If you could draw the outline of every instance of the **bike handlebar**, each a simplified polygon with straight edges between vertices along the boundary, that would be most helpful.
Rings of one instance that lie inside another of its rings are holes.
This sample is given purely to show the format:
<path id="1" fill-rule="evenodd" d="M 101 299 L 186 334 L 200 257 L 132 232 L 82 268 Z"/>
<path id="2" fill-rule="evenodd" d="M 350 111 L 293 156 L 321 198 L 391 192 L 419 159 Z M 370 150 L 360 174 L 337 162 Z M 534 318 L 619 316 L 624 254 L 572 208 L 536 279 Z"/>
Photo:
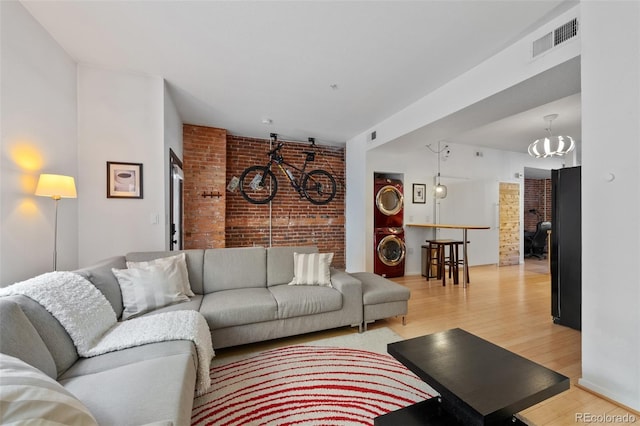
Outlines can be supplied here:
<path id="1" fill-rule="evenodd" d="M 278 152 L 284 145 L 282 142 L 279 142 L 277 146 L 272 150 L 267 153 L 268 156 L 271 156 Z"/>

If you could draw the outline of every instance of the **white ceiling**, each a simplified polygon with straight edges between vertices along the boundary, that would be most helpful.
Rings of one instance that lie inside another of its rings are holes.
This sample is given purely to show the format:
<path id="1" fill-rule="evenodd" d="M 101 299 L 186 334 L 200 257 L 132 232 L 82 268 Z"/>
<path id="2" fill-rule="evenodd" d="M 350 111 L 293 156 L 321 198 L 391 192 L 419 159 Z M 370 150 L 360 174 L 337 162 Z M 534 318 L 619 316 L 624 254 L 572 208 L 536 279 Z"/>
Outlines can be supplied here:
<path id="1" fill-rule="evenodd" d="M 181 117 L 185 123 L 224 128 L 233 134 L 265 138 L 273 131 L 283 138 L 303 140 L 313 136 L 321 143 L 341 143 L 366 130 L 511 44 L 549 19 L 575 5 L 574 0 L 355 1 L 44 1 L 22 0 L 23 5 L 77 62 L 160 76 L 166 80 Z M 513 117 L 485 112 L 485 121 L 471 119 L 466 126 L 453 126 L 444 137 L 451 142 L 480 144 L 501 149 L 526 150 L 526 144 L 545 132 L 542 116 L 552 112 L 561 114 L 553 129 L 579 133 L 580 99 L 575 90 L 548 107 L 531 106 L 535 110 L 528 112 L 515 108 Z M 272 124 L 262 124 L 263 119 L 272 119 Z"/>

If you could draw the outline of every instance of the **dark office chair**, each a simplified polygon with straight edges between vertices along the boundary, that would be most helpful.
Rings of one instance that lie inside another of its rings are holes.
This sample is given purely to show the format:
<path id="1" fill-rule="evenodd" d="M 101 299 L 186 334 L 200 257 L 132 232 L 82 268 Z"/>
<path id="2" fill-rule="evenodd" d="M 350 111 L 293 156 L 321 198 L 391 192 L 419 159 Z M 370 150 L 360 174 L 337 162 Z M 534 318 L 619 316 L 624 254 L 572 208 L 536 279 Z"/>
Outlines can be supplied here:
<path id="1" fill-rule="evenodd" d="M 525 246 L 529 250 L 525 253 L 525 257 L 537 257 L 538 259 L 542 259 L 546 257 L 545 251 L 547 244 L 547 231 L 552 229 L 552 224 L 548 221 L 542 221 L 537 223 L 535 233 L 530 237 L 526 237 L 529 241 L 525 240 Z"/>

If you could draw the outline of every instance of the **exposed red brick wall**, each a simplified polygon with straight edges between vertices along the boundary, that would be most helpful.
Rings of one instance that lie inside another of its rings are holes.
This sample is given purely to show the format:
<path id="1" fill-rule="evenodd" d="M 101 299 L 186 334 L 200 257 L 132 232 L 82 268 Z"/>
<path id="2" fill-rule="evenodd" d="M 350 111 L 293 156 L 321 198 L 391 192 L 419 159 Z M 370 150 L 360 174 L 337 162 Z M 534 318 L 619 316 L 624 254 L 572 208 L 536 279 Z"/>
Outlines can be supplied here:
<path id="1" fill-rule="evenodd" d="M 541 220 L 551 220 L 551 179 L 525 179 L 524 190 L 524 229 L 527 231 L 535 231 L 538 220 L 538 216 L 528 211 L 535 208 L 541 215 Z"/>
<path id="2" fill-rule="evenodd" d="M 305 199 L 301 199 L 278 169 L 273 169 L 278 179 L 278 192 L 271 204 L 271 237 L 273 246 L 294 245 L 316 245 L 321 252 L 335 252 L 332 266 L 343 269 L 345 265 L 344 196 L 344 179 L 345 173 L 344 148 L 323 146 L 316 146 L 316 161 L 308 165 L 307 170 L 318 169 L 325 169 L 334 176 L 338 185 L 337 196 L 327 205 L 314 205 Z M 237 189 L 235 192 L 227 192 L 226 201 L 226 247 L 236 247 L 257 245 L 269 246 L 269 237 L 270 209 L 269 204 L 257 205 L 246 202 Z M 227 183 L 235 176 L 239 178 L 244 168 L 258 164 L 267 164 L 270 140 L 227 135 Z M 305 156 L 302 152 L 310 150 L 310 145 L 305 143 L 285 142 L 282 154 L 287 161 L 299 167 L 303 164 Z"/>
<path id="3" fill-rule="evenodd" d="M 227 133 L 225 129 L 214 128 L 184 124 L 183 129 L 183 161 L 184 183 L 184 249 L 225 248 L 226 175 L 226 141 Z M 203 197 L 202 193 L 220 193 L 221 197 Z"/>
<path id="4" fill-rule="evenodd" d="M 234 193 L 226 190 L 227 183 L 235 176 L 239 178 L 243 170 L 250 165 L 266 164 L 270 140 L 227 135 L 226 130 L 192 125 L 183 125 L 184 212 L 185 248 L 210 248 L 254 246 L 270 246 L 270 224 L 272 246 L 295 245 L 316 245 L 321 252 L 334 252 L 333 267 L 345 269 L 344 192 L 345 171 L 344 148 L 317 146 L 316 161 L 309 164 L 308 170 L 319 168 L 327 170 L 334 176 L 338 185 L 338 194 L 328 205 L 317 206 L 299 196 L 277 169 L 273 169 L 279 181 L 278 193 L 271 204 L 271 222 L 269 214 L 269 204 L 255 205 L 245 201 L 237 189 Z M 302 166 L 305 156 L 302 152 L 310 149 L 309 144 L 286 142 L 282 152 L 286 160 L 297 166 Z M 222 197 L 204 198 L 200 195 L 204 192 L 219 192 Z"/>

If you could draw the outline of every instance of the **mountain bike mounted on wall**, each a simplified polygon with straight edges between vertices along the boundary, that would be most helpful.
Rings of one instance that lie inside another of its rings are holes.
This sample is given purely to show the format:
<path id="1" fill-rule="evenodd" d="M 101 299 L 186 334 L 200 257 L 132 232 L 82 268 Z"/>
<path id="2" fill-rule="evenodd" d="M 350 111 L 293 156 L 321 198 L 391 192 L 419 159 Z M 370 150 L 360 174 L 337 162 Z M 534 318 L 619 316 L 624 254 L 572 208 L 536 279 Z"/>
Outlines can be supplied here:
<path id="1" fill-rule="evenodd" d="M 315 161 L 315 151 L 303 151 L 306 157 L 301 168 L 295 166 L 284 159 L 280 149 L 285 145 L 281 142 L 277 142 L 277 134 L 271 133 L 271 140 L 277 143 L 276 147 L 268 152 L 269 160 L 265 166 L 256 165 L 246 168 L 241 175 L 239 181 L 239 188 L 244 199 L 254 204 L 266 204 L 274 198 L 278 189 L 278 180 L 272 169 L 274 165 L 278 168 L 300 196 L 317 205 L 327 204 L 336 196 L 337 186 L 334 177 L 327 171 L 320 169 L 316 169 L 306 172 L 307 164 Z M 309 138 L 311 148 L 315 150 L 315 138 Z"/>

